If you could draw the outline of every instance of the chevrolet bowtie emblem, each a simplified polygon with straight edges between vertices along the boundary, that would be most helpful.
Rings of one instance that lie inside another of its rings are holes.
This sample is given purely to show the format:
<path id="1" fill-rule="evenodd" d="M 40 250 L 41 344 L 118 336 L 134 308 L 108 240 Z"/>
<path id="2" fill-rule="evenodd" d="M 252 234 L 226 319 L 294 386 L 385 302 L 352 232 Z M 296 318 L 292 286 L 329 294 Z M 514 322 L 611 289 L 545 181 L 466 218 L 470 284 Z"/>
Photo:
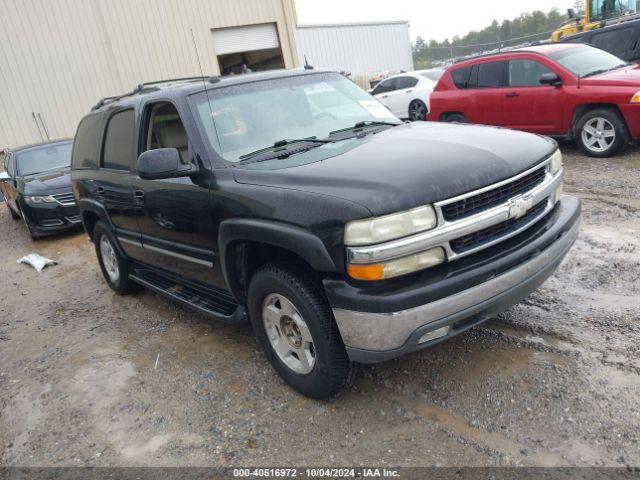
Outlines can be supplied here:
<path id="1" fill-rule="evenodd" d="M 522 217 L 532 208 L 533 204 L 533 200 L 532 196 L 522 197 L 514 198 L 509 201 L 509 219 L 518 219 Z"/>

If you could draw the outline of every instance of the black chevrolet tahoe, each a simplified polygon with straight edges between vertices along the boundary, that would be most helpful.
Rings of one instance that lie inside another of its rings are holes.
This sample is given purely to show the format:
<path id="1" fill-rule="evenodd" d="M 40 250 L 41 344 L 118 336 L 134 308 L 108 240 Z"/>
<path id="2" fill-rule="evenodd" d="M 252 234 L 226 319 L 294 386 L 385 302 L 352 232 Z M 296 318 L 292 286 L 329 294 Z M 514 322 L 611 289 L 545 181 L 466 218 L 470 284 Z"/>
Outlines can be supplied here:
<path id="1" fill-rule="evenodd" d="M 525 298 L 553 273 L 578 235 L 581 212 L 579 200 L 562 194 L 563 173 L 562 156 L 555 142 L 539 136 L 489 127 L 435 123 L 403 123 L 361 88 L 337 73 L 309 69 L 260 73 L 225 78 L 189 79 L 142 85 L 128 95 L 100 101 L 80 123 L 72 153 L 72 180 L 84 227 L 94 243 L 100 267 L 110 288 L 123 295 L 144 286 L 224 323 L 250 322 L 266 354 L 276 371 L 296 390 L 315 399 L 337 394 L 353 378 L 356 364 L 384 361 L 440 342 L 483 322 Z"/>

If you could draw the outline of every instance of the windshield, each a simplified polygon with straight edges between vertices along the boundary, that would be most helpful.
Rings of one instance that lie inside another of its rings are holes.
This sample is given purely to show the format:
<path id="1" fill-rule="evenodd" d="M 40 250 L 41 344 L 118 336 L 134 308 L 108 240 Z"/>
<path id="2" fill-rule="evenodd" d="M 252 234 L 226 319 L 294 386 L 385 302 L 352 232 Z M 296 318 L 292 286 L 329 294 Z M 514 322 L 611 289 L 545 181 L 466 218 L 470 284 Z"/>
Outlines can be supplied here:
<path id="1" fill-rule="evenodd" d="M 599 49 L 587 46 L 580 46 L 580 47 L 564 50 L 550 55 L 550 58 L 566 68 L 576 76 L 583 77 L 607 71 L 627 65 L 625 61 L 609 53 Z"/>
<path id="2" fill-rule="evenodd" d="M 637 9 L 636 4 L 636 0 L 589 0 L 590 2 L 591 20 L 599 20 L 616 17 L 636 12 Z"/>
<path id="3" fill-rule="evenodd" d="M 381 122 L 402 123 L 388 109 L 349 80 L 338 74 L 330 73 L 320 73 L 260 81 L 209 90 L 209 99 L 204 92 L 190 97 L 190 102 L 200 120 L 200 127 L 213 148 L 226 160 L 234 163 L 242 160 L 241 157 L 261 149 L 271 147 L 277 142 L 290 139 L 321 139 L 329 137 L 332 132 L 351 128 L 359 122 Z"/>
<path id="4" fill-rule="evenodd" d="M 438 69 L 434 69 L 432 70 L 428 70 L 420 72 L 420 76 L 421 75 L 426 78 L 435 82 L 438 82 L 443 75 L 444 74 L 444 70 Z"/>
<path id="5" fill-rule="evenodd" d="M 32 148 L 22 151 L 16 152 L 15 156 L 16 160 L 18 175 L 23 176 L 33 175 L 39 173 L 62 168 L 69 168 L 71 164 L 72 143 L 61 143 L 59 144 L 51 144 Z"/>

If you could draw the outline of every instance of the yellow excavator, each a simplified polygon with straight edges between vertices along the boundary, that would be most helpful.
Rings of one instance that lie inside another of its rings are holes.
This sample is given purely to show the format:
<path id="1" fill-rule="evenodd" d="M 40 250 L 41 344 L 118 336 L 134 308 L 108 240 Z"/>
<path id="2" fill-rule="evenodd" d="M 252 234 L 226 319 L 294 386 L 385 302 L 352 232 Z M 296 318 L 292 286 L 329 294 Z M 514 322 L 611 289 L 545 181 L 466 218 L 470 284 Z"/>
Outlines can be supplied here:
<path id="1" fill-rule="evenodd" d="M 640 20 L 640 16 L 637 15 L 637 4 L 636 0 L 586 0 L 584 16 L 577 15 L 573 9 L 568 9 L 569 19 L 560 26 L 552 35 L 552 41 L 557 42 L 567 37 L 624 22 L 636 20 Z"/>
<path id="2" fill-rule="evenodd" d="M 640 15 L 638 11 L 639 0 L 586 0 L 584 15 L 577 15 L 573 9 L 569 9 L 568 14 L 569 18 L 552 34 L 552 42 L 585 43 L 609 52 L 629 62 L 640 62 Z"/>

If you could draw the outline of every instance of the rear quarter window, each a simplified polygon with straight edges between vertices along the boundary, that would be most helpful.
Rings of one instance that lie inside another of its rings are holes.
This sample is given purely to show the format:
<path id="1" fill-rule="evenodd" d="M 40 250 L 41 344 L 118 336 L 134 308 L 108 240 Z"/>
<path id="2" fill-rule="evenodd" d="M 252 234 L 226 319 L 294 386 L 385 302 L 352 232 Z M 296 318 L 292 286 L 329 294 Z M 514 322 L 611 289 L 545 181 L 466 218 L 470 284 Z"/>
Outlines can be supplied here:
<path id="1" fill-rule="evenodd" d="M 102 114 L 91 114 L 83 119 L 80 123 L 75 137 L 72 156 L 72 169 L 98 169 L 98 155 L 102 128 L 103 118 Z"/>
<path id="2" fill-rule="evenodd" d="M 465 89 L 469 87 L 469 81 L 471 73 L 472 67 L 460 68 L 462 69 L 453 70 L 451 73 L 453 81 L 457 88 L 461 89 Z"/>

